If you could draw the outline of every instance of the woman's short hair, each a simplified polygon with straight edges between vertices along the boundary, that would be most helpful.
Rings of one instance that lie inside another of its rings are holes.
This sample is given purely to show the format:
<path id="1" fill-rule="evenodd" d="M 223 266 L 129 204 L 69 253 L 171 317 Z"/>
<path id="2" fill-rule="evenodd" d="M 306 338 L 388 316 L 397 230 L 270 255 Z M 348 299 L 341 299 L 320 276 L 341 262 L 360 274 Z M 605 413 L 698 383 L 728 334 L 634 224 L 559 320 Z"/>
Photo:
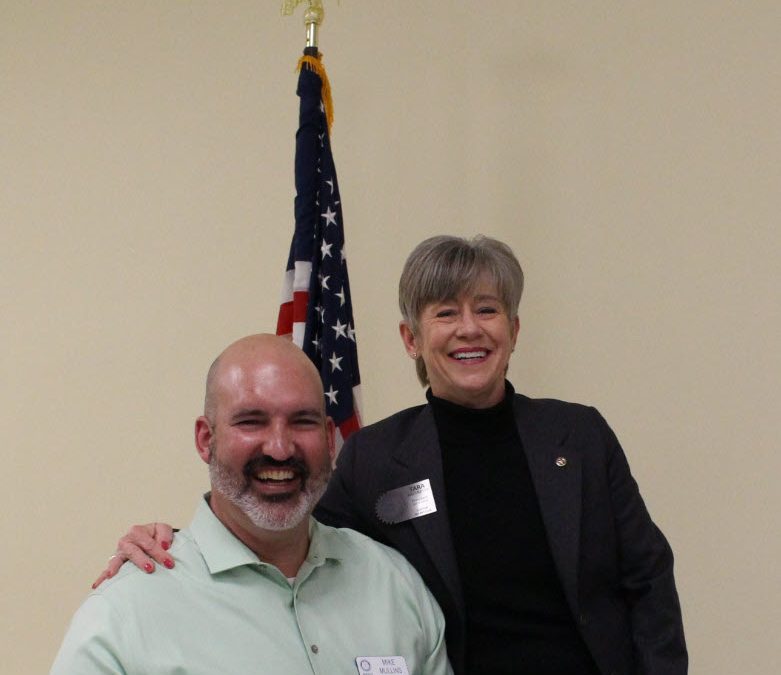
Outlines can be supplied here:
<path id="1" fill-rule="evenodd" d="M 498 240 L 481 235 L 468 239 L 452 236 L 442 235 L 429 238 L 420 243 L 410 254 L 404 266 L 399 283 L 399 306 L 403 318 L 414 334 L 418 332 L 420 313 L 429 304 L 453 299 L 471 290 L 486 276 L 495 284 L 500 299 L 510 321 L 515 321 L 523 290 L 524 278 L 522 269 L 510 247 Z M 423 385 L 429 384 L 424 360 L 418 356 L 416 363 L 417 376 Z"/>

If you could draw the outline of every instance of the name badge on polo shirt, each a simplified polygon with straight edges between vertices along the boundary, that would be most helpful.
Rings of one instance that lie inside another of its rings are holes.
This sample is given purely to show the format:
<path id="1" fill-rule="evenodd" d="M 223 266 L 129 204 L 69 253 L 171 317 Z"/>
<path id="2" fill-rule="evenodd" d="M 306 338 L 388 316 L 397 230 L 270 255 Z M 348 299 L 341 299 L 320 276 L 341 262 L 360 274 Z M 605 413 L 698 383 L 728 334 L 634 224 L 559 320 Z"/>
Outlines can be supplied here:
<path id="1" fill-rule="evenodd" d="M 382 521 L 388 524 L 396 524 L 431 513 L 437 510 L 429 479 L 424 480 L 388 491 L 379 497 L 375 506 L 376 515 Z"/>
<path id="2" fill-rule="evenodd" d="M 380 656 L 376 657 L 364 656 L 356 657 L 357 670 L 360 675 L 410 675 L 404 657 L 400 656 Z"/>

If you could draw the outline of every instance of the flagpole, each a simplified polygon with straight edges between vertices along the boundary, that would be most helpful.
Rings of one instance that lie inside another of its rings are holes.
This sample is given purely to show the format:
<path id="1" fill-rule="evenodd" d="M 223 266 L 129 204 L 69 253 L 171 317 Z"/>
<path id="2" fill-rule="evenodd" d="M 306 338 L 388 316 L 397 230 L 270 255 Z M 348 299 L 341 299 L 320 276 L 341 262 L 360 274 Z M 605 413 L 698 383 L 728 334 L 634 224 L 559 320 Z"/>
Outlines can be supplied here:
<path id="1" fill-rule="evenodd" d="M 324 15 L 323 0 L 284 0 L 281 10 L 283 15 L 292 15 L 299 4 L 306 2 L 308 6 L 304 13 L 304 23 L 306 27 L 306 48 L 305 52 L 309 55 L 317 56 L 318 42 L 318 30 L 324 19 Z"/>
<path id="2" fill-rule="evenodd" d="M 310 0 L 309 6 L 304 13 L 304 22 L 306 26 L 306 48 L 317 50 L 318 46 L 318 31 L 319 27 L 322 23 L 324 16 L 324 10 L 321 4 Z"/>

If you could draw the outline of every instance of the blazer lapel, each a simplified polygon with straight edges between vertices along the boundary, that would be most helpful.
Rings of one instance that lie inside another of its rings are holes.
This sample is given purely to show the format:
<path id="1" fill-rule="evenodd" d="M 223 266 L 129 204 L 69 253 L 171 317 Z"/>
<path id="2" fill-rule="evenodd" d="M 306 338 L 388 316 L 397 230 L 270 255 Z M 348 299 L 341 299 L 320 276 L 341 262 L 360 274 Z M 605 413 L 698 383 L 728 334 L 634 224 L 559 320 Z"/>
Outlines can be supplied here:
<path id="1" fill-rule="evenodd" d="M 392 453 L 395 464 L 394 484 L 400 486 L 429 478 L 437 512 L 410 520 L 420 540 L 421 544 L 428 554 L 453 597 L 463 616 L 465 612 L 456 557 L 449 525 L 441 453 L 435 423 L 431 409 L 428 405 L 423 408 L 406 436 L 406 440 L 395 448 Z"/>
<path id="2" fill-rule="evenodd" d="M 575 616 L 578 612 L 578 568 L 580 537 L 581 503 L 581 456 L 569 442 L 572 429 L 554 424 L 555 420 L 541 420 L 539 416 L 532 415 L 531 402 L 523 396 L 515 396 L 515 417 L 535 488 L 552 555 L 557 568 L 563 589 Z"/>

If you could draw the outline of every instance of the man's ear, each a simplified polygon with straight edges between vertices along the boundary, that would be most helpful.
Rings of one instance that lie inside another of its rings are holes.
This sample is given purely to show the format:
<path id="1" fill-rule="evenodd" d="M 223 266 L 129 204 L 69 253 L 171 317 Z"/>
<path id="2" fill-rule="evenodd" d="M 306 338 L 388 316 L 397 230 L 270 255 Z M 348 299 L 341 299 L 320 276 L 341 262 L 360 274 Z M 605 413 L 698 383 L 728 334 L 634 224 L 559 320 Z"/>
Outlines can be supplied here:
<path id="1" fill-rule="evenodd" d="M 409 356 L 416 359 L 416 356 L 419 352 L 416 342 L 416 338 L 412 331 L 412 329 L 406 321 L 401 321 L 399 325 L 399 331 L 406 350 Z"/>
<path id="2" fill-rule="evenodd" d="M 326 417 L 325 425 L 328 447 L 328 451 L 332 468 L 334 467 L 336 459 L 336 441 L 335 437 L 336 429 L 336 425 L 331 417 Z"/>
<path id="3" fill-rule="evenodd" d="M 212 427 L 208 420 L 205 416 L 199 416 L 195 422 L 195 443 L 197 451 L 202 460 L 208 464 L 211 457 L 210 446 L 213 435 Z"/>

